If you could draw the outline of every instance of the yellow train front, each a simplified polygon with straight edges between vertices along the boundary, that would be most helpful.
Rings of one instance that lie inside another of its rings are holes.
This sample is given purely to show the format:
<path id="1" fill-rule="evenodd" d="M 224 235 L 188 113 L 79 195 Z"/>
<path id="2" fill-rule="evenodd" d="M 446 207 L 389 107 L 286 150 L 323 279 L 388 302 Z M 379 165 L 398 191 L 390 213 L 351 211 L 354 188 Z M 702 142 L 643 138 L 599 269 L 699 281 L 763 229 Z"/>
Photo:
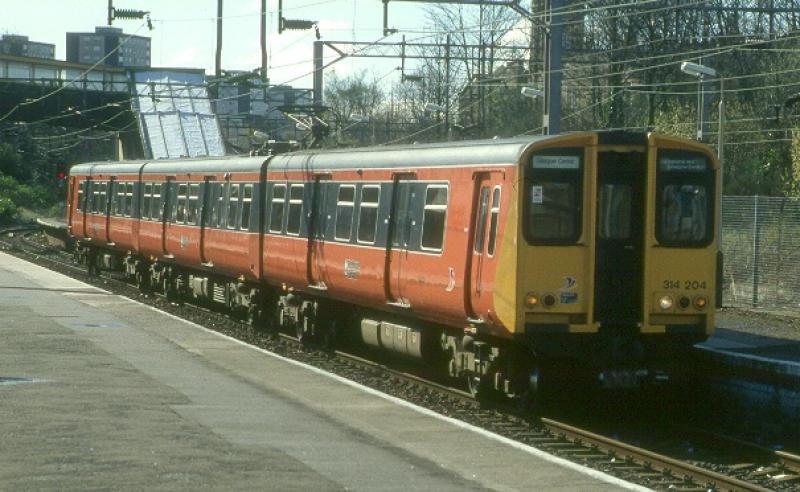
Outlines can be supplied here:
<path id="1" fill-rule="evenodd" d="M 539 368 L 558 362 L 562 372 L 572 365 L 592 369 L 592 376 L 606 388 L 631 387 L 648 380 L 663 380 L 687 365 L 686 351 L 694 344 L 707 338 L 713 331 L 718 269 L 717 220 L 719 208 L 718 163 L 712 150 L 698 142 L 653 134 L 601 132 L 569 135 L 546 139 L 530 147 L 519 164 L 522 171 L 517 189 L 517 218 L 509 217 L 505 244 L 497 275 L 506 281 L 499 283 L 494 297 L 498 318 L 514 328 L 514 339 L 533 349 Z M 531 381 L 539 377 L 534 369 Z"/>

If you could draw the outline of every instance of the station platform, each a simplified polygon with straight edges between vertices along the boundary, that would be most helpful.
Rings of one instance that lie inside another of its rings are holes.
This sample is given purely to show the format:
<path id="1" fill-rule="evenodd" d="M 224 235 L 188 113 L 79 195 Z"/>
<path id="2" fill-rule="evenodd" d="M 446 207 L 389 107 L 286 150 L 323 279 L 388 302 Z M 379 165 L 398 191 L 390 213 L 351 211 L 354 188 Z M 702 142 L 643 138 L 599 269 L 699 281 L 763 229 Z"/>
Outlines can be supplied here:
<path id="1" fill-rule="evenodd" d="M 708 340 L 695 346 L 705 357 L 724 365 L 748 370 L 757 373 L 774 375 L 790 382 L 794 382 L 800 389 L 800 313 L 795 316 L 727 309 L 720 312 L 717 316 L 715 333 Z"/>
<path id="2" fill-rule="evenodd" d="M 397 490 L 644 490 L 639 487 L 439 415 L 349 381 L 243 343 L 123 297 L 117 296 L 7 255 L 0 253 L 0 400 L 0 419 L 4 445 L 0 447 L 0 482 L 10 490 L 47 489 L 123 489 Z"/>

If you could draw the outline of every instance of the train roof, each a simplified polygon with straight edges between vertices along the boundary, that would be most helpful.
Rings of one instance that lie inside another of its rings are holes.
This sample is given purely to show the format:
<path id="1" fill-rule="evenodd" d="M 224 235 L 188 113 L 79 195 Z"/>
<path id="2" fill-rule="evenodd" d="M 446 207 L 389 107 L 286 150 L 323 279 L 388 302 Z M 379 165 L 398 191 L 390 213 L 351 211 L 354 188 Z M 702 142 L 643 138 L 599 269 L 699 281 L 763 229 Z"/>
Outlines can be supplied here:
<path id="1" fill-rule="evenodd" d="M 262 165 L 269 157 L 229 156 L 222 157 L 190 158 L 166 160 L 140 160 L 119 162 L 115 161 L 109 161 L 93 162 L 75 165 L 70 170 L 71 175 L 123 174 L 138 174 L 140 171 L 144 173 L 167 174 L 187 171 L 198 172 L 260 172 Z"/>
<path id="2" fill-rule="evenodd" d="M 186 172 L 188 167 L 193 172 L 259 172 L 265 162 L 269 161 L 269 171 L 311 170 L 318 171 L 346 169 L 410 168 L 460 166 L 487 166 L 516 164 L 530 147 L 548 140 L 578 138 L 597 133 L 599 143 L 620 144 L 647 144 L 647 134 L 639 132 L 600 131 L 546 136 L 527 136 L 510 138 L 353 148 L 305 150 L 268 157 L 233 156 L 206 158 L 189 158 L 166 160 L 115 162 L 111 161 L 89 163 L 73 166 L 70 172 L 74 175 L 119 174 L 153 173 L 166 174 Z"/>

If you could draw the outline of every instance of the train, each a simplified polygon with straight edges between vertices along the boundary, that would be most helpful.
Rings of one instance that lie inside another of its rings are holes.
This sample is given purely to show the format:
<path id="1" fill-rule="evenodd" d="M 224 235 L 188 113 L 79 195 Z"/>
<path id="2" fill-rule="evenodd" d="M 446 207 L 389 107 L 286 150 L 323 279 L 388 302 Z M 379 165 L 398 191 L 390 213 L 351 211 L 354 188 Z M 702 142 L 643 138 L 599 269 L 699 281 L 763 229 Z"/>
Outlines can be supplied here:
<path id="1" fill-rule="evenodd" d="M 260 328 L 288 330 L 307 342 L 354 338 L 368 347 L 415 359 L 448 377 L 462 379 L 473 393 L 530 399 L 546 381 L 559 379 L 578 367 L 602 388 L 627 388 L 664 380 L 686 369 L 689 349 L 712 334 L 721 268 L 718 232 L 720 204 L 718 159 L 709 147 L 692 140 L 654 133 L 595 131 L 559 135 L 327 150 L 307 150 L 269 156 L 87 163 L 70 168 L 67 203 L 68 231 L 76 242 L 75 257 L 93 272 L 99 268 L 120 269 L 143 290 L 159 291 L 175 301 L 188 299 L 226 307 Z"/>

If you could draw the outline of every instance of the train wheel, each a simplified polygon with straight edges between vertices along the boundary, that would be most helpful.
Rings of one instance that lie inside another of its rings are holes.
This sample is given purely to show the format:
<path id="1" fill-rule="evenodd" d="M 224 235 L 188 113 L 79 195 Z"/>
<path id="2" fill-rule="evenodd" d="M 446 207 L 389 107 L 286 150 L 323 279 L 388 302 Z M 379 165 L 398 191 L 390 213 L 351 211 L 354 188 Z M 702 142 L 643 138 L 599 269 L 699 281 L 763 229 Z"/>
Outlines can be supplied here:
<path id="1" fill-rule="evenodd" d="M 527 384 L 519 396 L 518 401 L 520 411 L 525 414 L 529 413 L 538 414 L 540 410 L 541 398 L 541 375 L 538 366 L 534 366 L 527 376 Z"/>

